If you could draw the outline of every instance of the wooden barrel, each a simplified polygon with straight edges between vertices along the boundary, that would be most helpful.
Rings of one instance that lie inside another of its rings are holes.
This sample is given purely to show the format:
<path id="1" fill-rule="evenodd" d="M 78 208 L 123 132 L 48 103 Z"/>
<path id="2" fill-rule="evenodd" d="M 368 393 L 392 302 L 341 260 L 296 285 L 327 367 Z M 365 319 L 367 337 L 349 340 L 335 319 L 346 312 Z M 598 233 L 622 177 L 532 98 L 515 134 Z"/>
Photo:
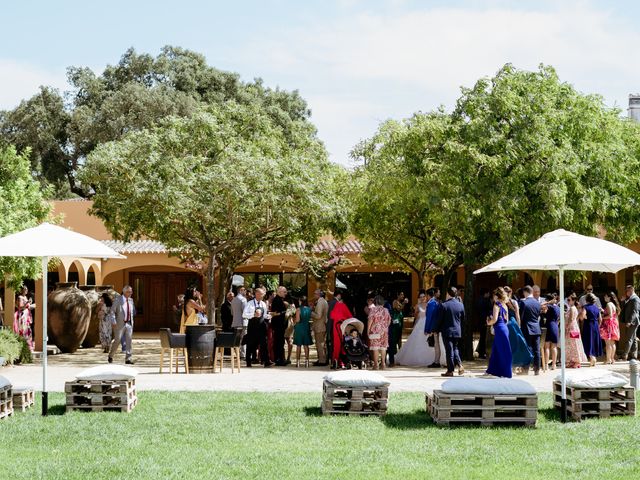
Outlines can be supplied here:
<path id="1" fill-rule="evenodd" d="M 213 362 L 215 335 L 215 325 L 188 325 L 186 328 L 186 345 L 188 354 L 189 370 L 190 373 L 213 373 Z"/>

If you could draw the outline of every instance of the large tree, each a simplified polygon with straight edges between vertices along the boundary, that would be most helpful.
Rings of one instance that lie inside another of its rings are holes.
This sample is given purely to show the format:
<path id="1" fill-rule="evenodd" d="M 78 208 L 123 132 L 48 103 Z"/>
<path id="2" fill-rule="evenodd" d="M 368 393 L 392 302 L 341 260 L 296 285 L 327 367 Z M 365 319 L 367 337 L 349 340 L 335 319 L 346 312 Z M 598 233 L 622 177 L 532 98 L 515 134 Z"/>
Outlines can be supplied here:
<path id="1" fill-rule="evenodd" d="M 535 72 L 518 70 L 506 64 L 494 77 L 481 79 L 471 89 L 464 89 L 447 121 L 449 125 L 443 138 L 434 137 L 432 130 L 415 128 L 419 121 L 429 122 L 435 114 L 418 114 L 408 123 L 419 138 L 403 135 L 399 146 L 392 146 L 394 138 L 385 140 L 393 149 L 388 169 L 376 174 L 392 183 L 398 164 L 406 163 L 413 145 L 420 145 L 415 158 L 422 158 L 423 165 L 430 164 L 429 175 L 414 174 L 425 198 L 416 202 L 412 188 L 396 189 L 385 197 L 389 210 L 428 218 L 431 234 L 446 248 L 453 263 L 442 267 L 450 269 L 464 265 L 467 318 L 466 332 L 471 332 L 474 269 L 503 255 L 551 230 L 563 228 L 591 235 L 606 233 L 607 238 L 622 242 L 632 241 L 639 236 L 640 149 L 640 126 L 621 117 L 618 110 L 607 107 L 600 96 L 580 94 L 571 85 L 561 81 L 551 67 L 542 66 Z M 471 355 L 471 335 L 466 335 L 464 349 L 467 357 Z M 373 227 L 389 230 L 389 224 L 371 222 Z M 403 229 L 396 236 L 406 235 Z"/>
<path id="2" fill-rule="evenodd" d="M 90 195 L 90 191 L 78 181 L 77 174 L 82 162 L 99 144 L 119 139 L 127 133 L 151 127 L 170 116 L 188 117 L 199 108 L 232 100 L 243 105 L 259 103 L 286 134 L 291 121 L 308 120 L 310 113 L 306 103 L 296 91 L 290 92 L 265 87 L 259 79 L 251 82 L 243 82 L 238 74 L 219 70 L 208 65 L 203 55 L 177 47 L 166 46 L 158 56 L 137 53 L 132 49 L 127 50 L 116 65 L 108 65 L 102 74 L 97 75 L 87 67 L 69 67 L 68 72 L 70 90 L 62 94 L 50 88 L 44 88 L 32 98 L 24 101 L 12 111 L 0 112 L 0 142 L 15 145 L 21 153 L 29 147 L 33 170 L 43 182 L 54 186 L 52 193 L 59 198 L 68 196 L 72 193 L 83 196 Z"/>
<path id="3" fill-rule="evenodd" d="M 208 315 L 213 318 L 215 308 L 214 277 L 217 270 L 220 274 L 219 285 L 227 287 L 235 267 L 261 250 L 287 246 L 296 240 L 315 241 L 320 234 L 329 229 L 345 228 L 343 210 L 334 191 L 344 172 L 327 160 L 323 145 L 317 140 L 312 126 L 305 119 L 282 121 L 287 113 L 261 103 L 245 104 L 230 101 L 195 112 L 190 118 L 173 117 L 154 127 L 125 135 L 121 140 L 100 145 L 90 154 L 80 177 L 84 185 L 91 185 L 95 191 L 93 212 L 102 219 L 115 238 L 126 239 L 148 237 L 162 241 L 174 254 L 186 259 L 205 262 L 208 285 Z"/>
<path id="4" fill-rule="evenodd" d="M 31 176 L 30 163 L 26 155 L 18 155 L 14 147 L 0 147 L 0 237 L 35 226 L 47 219 L 50 211 L 50 206 L 44 199 L 41 187 Z M 5 278 L 14 289 L 19 286 L 25 278 L 35 279 L 41 275 L 41 265 L 38 259 L 18 257 L 0 257 L 0 279 Z"/>
<path id="5" fill-rule="evenodd" d="M 449 115 L 441 111 L 427 114 L 417 114 L 404 121 L 390 120 L 382 124 L 374 136 L 360 143 L 351 154 L 362 163 L 354 172 L 353 190 L 350 196 L 352 204 L 350 224 L 353 232 L 364 245 L 364 257 L 371 262 L 380 262 L 417 275 L 419 289 L 424 288 L 429 275 L 441 270 L 448 272 L 462 261 L 449 247 L 435 227 L 438 221 L 440 199 L 434 196 L 430 187 L 432 179 L 438 174 L 446 152 L 446 146 L 452 135 L 453 124 Z"/>

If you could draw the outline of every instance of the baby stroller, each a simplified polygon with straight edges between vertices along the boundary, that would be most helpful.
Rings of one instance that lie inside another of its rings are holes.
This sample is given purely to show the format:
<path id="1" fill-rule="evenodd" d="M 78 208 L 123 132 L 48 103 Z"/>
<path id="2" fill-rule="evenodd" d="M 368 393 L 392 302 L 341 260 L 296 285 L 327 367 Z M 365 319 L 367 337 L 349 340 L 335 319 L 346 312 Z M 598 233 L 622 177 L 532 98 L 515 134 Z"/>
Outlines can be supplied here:
<path id="1" fill-rule="evenodd" d="M 358 319 L 352 318 L 344 321 L 341 326 L 343 340 L 344 362 L 348 369 L 356 366 L 360 369 L 365 368 L 369 359 L 368 348 L 364 343 L 361 336 L 364 329 L 364 324 Z"/>

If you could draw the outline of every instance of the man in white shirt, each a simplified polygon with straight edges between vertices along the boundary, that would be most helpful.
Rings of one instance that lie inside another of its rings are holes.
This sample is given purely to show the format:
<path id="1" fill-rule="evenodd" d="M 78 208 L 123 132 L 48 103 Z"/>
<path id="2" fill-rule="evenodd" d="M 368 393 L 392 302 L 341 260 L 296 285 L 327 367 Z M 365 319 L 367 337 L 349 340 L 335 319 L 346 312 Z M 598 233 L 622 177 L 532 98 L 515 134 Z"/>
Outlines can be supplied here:
<path id="1" fill-rule="evenodd" d="M 265 368 L 270 367 L 274 364 L 269 359 L 268 351 L 267 336 L 267 324 L 269 320 L 269 316 L 267 312 L 267 306 L 263 299 L 266 292 L 262 287 L 255 290 L 255 298 L 247 302 L 246 306 L 243 313 L 243 319 L 247 321 L 246 348 L 246 361 L 247 367 L 251 367 L 257 360 L 256 350 L 260 347 L 260 360 Z"/>
<path id="2" fill-rule="evenodd" d="M 236 291 L 236 295 L 231 302 L 231 307 L 233 318 L 231 327 L 232 329 L 243 328 L 243 336 L 246 335 L 248 320 L 243 319 L 243 314 L 247 304 L 247 300 L 245 296 L 246 290 L 244 286 L 239 286 Z M 241 350 L 241 358 L 245 359 L 246 345 L 242 345 Z"/>
<path id="3" fill-rule="evenodd" d="M 579 303 L 583 308 L 587 302 L 586 303 L 586 298 L 589 293 L 593 293 L 593 287 L 592 285 L 588 285 L 585 292 L 579 299 Z M 595 304 L 598 308 L 602 309 L 602 305 L 600 300 L 598 296 L 596 294 L 596 299 Z"/>
<path id="4" fill-rule="evenodd" d="M 133 291 L 131 286 L 127 285 L 122 289 L 122 295 L 117 295 L 113 303 L 112 308 L 116 318 L 115 333 L 111 346 L 107 362 L 112 363 L 114 354 L 116 353 L 121 340 L 124 336 L 125 344 L 125 364 L 133 364 L 131 348 L 133 325 L 133 321 L 135 314 L 135 307 L 132 295 Z"/>

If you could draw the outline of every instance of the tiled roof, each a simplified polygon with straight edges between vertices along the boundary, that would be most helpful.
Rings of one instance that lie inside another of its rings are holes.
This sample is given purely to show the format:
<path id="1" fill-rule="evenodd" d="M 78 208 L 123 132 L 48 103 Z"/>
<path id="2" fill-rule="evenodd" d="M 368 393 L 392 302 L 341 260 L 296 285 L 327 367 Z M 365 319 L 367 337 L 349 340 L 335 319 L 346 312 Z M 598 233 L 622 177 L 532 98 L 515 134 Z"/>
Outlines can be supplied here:
<path id="1" fill-rule="evenodd" d="M 122 254 L 147 253 L 167 253 L 168 251 L 164 245 L 160 242 L 151 240 L 142 240 L 126 242 L 111 240 L 102 240 L 103 243 L 113 249 Z"/>
<path id="2" fill-rule="evenodd" d="M 326 251 L 331 251 L 341 249 L 344 253 L 359 254 L 363 252 L 363 248 L 361 244 L 358 240 L 352 239 L 342 243 L 332 239 L 327 239 L 319 241 L 310 249 L 314 253 L 318 253 Z M 291 250 L 301 249 L 304 250 L 307 245 L 303 242 L 299 242 L 289 249 Z"/>
<path id="3" fill-rule="evenodd" d="M 161 242 L 149 240 L 142 240 L 127 242 L 112 240 L 101 240 L 104 244 L 122 254 L 147 253 L 168 253 L 167 249 Z M 360 242 L 354 239 L 346 241 L 342 244 L 332 239 L 327 240 L 322 240 L 315 244 L 311 249 L 312 252 L 317 253 L 342 249 L 344 253 L 351 254 L 359 254 L 364 251 Z M 304 250 L 307 245 L 303 242 L 299 242 L 285 250 L 287 251 Z"/>

